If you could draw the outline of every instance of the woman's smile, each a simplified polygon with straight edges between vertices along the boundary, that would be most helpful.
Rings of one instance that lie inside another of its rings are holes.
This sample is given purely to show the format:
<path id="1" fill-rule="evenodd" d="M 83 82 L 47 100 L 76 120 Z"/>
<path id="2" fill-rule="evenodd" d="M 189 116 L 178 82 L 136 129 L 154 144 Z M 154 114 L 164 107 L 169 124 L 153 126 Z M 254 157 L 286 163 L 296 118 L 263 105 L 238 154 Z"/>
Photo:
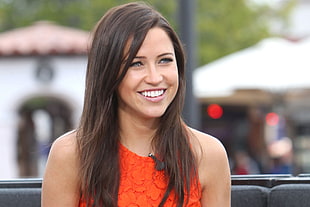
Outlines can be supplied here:
<path id="1" fill-rule="evenodd" d="M 164 94 L 166 90 L 164 89 L 153 89 L 149 90 L 146 90 L 139 92 L 143 97 L 144 98 L 148 101 L 155 102 L 159 102 L 164 99 Z"/>

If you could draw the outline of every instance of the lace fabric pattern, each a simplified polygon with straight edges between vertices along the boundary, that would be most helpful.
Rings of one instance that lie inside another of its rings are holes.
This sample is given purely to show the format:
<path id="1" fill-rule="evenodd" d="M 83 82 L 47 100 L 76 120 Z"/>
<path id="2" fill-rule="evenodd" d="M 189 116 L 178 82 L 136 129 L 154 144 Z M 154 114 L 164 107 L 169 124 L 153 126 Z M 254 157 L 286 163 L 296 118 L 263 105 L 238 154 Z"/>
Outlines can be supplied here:
<path id="1" fill-rule="evenodd" d="M 120 167 L 121 171 L 120 184 L 118 198 L 118 207 L 157 207 L 162 199 L 167 187 L 167 181 L 163 171 L 159 171 L 155 169 L 155 163 L 151 157 L 146 157 L 140 156 L 130 151 L 122 145 L 120 143 Z M 196 185 L 191 187 L 191 192 L 188 203 L 185 207 L 200 207 L 201 189 L 199 182 L 197 188 Z M 174 198 L 174 193 L 172 192 L 169 196 L 164 206 L 169 207 L 176 206 Z M 80 207 L 84 207 L 83 202 L 80 202 Z"/>
<path id="2" fill-rule="evenodd" d="M 120 145 L 121 169 L 121 174 L 119 194 L 119 199 L 118 204 L 122 207 L 157 207 L 162 199 L 167 187 L 167 181 L 164 175 L 164 171 L 159 171 L 155 170 L 155 164 L 152 158 L 148 157 L 143 157 L 136 154 L 130 151 L 122 145 Z M 189 200 L 188 207 L 196 207 L 200 206 L 200 185 L 198 190 L 192 187 L 191 194 Z M 165 204 L 165 206 L 175 206 L 174 195 L 172 192 Z"/>

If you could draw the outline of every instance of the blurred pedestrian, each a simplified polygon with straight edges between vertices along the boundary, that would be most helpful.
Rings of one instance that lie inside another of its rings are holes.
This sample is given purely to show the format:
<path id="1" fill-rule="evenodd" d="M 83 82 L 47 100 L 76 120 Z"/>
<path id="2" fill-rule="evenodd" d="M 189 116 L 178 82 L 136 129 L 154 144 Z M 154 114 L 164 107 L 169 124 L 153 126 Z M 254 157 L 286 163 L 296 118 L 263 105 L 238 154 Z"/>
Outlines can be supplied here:
<path id="1" fill-rule="evenodd" d="M 232 166 L 232 174 L 239 175 L 260 174 L 260 171 L 258 165 L 250 156 L 247 152 L 242 150 L 239 150 L 235 152 L 234 158 Z"/>

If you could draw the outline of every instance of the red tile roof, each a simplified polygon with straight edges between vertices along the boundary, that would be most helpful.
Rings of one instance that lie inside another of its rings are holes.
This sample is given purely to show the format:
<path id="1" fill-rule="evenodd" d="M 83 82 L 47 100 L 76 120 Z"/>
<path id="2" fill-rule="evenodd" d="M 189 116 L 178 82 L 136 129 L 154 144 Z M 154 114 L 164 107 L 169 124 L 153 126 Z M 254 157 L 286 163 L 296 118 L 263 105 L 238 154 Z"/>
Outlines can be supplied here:
<path id="1" fill-rule="evenodd" d="M 63 55 L 82 54 L 86 54 L 87 49 L 90 41 L 90 33 L 86 31 L 75 29 L 57 25 L 47 21 L 40 21 L 28 27 L 19 28 L 11 30 L 6 32 L 0 33 L 0 56 L 25 55 L 52 55 L 58 54 Z"/>

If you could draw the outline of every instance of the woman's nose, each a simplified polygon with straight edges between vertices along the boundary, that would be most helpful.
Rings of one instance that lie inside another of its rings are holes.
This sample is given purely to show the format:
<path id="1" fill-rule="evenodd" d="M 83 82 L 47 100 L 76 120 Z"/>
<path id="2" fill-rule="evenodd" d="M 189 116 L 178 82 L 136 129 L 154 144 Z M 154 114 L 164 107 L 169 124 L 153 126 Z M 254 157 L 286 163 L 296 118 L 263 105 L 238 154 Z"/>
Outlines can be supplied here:
<path id="1" fill-rule="evenodd" d="M 150 65 L 149 67 L 148 65 L 145 81 L 150 84 L 154 84 L 155 85 L 160 83 L 163 79 L 163 77 L 161 71 L 155 66 L 157 65 Z"/>

